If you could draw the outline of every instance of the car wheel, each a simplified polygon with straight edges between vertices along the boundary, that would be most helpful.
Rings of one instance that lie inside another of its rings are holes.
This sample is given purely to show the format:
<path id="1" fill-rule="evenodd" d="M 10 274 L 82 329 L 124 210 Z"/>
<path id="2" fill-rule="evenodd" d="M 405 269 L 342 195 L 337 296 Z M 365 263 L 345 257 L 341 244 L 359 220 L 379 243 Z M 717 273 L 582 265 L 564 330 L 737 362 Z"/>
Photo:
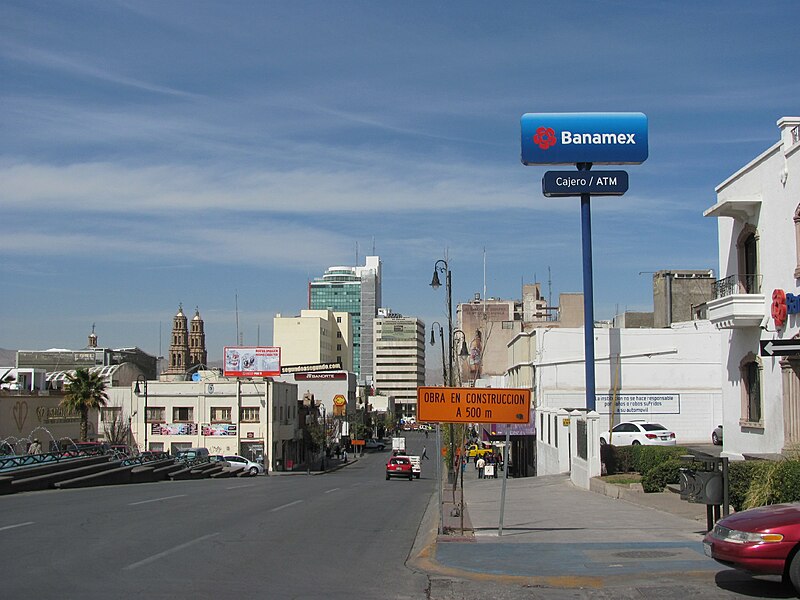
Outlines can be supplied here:
<path id="1" fill-rule="evenodd" d="M 254 476 L 258 474 L 258 468 L 256 467 L 251 467 L 249 470 L 249 474 L 252 476 Z"/>
<path id="2" fill-rule="evenodd" d="M 410 475 L 408 479 L 410 480 L 408 481 L 413 481 L 413 475 Z"/>
<path id="3" fill-rule="evenodd" d="M 636 446 L 641 445 L 641 444 L 638 440 L 634 440 L 631 445 Z"/>
<path id="4" fill-rule="evenodd" d="M 420 474 L 415 474 L 415 478 L 418 479 L 420 478 Z"/>
<path id="5" fill-rule="evenodd" d="M 796 592 L 800 595 L 800 552 L 796 552 L 787 570 L 789 579 L 791 582 Z"/>
<path id="6" fill-rule="evenodd" d="M 602 446 L 607 445 L 607 443 L 605 439 L 601 437 L 600 440 L 600 445 Z"/>
<path id="7" fill-rule="evenodd" d="M 390 476 L 387 472 L 386 476 L 386 480 L 390 480 Z"/>
<path id="8" fill-rule="evenodd" d="M 720 445 L 720 442 L 718 437 L 716 433 L 712 433 L 712 443 L 715 445 Z"/>

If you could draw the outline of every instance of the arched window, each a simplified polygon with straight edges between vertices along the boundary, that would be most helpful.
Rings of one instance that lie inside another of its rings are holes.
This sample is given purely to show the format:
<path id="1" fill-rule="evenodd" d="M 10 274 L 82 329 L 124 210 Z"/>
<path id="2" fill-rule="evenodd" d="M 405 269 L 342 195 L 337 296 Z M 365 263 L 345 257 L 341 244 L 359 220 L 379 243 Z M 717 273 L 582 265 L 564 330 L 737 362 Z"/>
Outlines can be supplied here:
<path id="1" fill-rule="evenodd" d="M 761 378 L 762 366 L 759 358 L 751 352 L 740 362 L 741 388 L 741 419 L 742 425 L 749 426 L 763 426 Z"/>
<path id="2" fill-rule="evenodd" d="M 738 238 L 737 243 L 739 275 L 739 293 L 752 294 L 760 293 L 760 274 L 758 262 L 758 232 L 752 225 L 748 224 L 742 231 Z"/>

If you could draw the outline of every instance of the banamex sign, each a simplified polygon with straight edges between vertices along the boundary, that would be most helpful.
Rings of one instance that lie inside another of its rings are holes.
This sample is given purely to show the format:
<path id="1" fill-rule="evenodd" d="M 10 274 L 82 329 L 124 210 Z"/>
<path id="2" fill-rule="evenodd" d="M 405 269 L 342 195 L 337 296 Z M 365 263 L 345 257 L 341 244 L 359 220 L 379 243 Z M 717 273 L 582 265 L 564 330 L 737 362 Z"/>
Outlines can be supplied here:
<path id="1" fill-rule="evenodd" d="M 541 165 L 591 163 L 600 165 L 621 164 L 640 164 L 648 158 L 648 121 L 644 113 L 527 113 L 521 117 L 521 162 L 526 165 Z"/>

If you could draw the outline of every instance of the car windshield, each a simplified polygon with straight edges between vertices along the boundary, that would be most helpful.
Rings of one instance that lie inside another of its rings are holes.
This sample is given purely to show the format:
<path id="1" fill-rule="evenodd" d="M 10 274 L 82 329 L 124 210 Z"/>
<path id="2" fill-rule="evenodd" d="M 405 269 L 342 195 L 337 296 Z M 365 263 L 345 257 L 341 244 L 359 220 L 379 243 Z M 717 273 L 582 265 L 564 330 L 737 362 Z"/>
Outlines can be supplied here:
<path id="1" fill-rule="evenodd" d="M 649 431 L 666 431 L 665 427 L 659 424 L 651 423 L 644 423 L 640 425 L 644 430 Z"/>

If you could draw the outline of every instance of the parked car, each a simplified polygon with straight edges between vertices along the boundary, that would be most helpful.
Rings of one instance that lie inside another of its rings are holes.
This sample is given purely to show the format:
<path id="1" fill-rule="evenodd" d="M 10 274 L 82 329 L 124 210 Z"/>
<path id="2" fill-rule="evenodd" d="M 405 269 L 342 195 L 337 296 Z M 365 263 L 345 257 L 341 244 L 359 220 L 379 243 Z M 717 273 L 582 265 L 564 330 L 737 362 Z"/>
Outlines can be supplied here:
<path id="1" fill-rule="evenodd" d="M 660 424 L 641 420 L 632 420 L 632 421 L 620 423 L 612 429 L 601 434 L 600 439 L 601 446 L 610 443 L 616 446 L 633 445 L 676 445 L 676 434 Z"/>
<path id="2" fill-rule="evenodd" d="M 387 461 L 386 468 L 386 480 L 388 480 L 392 477 L 402 477 L 412 481 L 414 477 L 411 460 L 406 456 L 393 456 Z"/>
<path id="3" fill-rule="evenodd" d="M 711 437 L 713 445 L 722 445 L 723 441 L 723 425 L 718 425 L 712 433 Z"/>
<path id="4" fill-rule="evenodd" d="M 199 447 L 195 448 L 190 448 L 179 450 L 175 457 L 178 460 L 188 461 L 203 460 L 207 460 L 209 456 L 209 452 L 207 448 L 202 448 Z"/>
<path id="5" fill-rule="evenodd" d="M 250 474 L 253 475 L 263 474 L 265 471 L 264 467 L 259 463 L 249 460 L 244 457 L 237 455 L 225 455 L 224 460 L 230 464 L 234 468 L 242 468 Z"/>
<path id="6" fill-rule="evenodd" d="M 385 450 L 385 443 L 382 441 L 374 439 L 365 439 L 364 449 L 370 449 Z"/>
<path id="7" fill-rule="evenodd" d="M 770 575 L 779 575 L 791 582 L 798 594 L 800 594 L 800 509 L 800 503 L 792 503 L 767 506 L 743 511 L 726 517 L 719 521 L 703 540 L 705 554 L 723 565 L 755 574 Z"/>

